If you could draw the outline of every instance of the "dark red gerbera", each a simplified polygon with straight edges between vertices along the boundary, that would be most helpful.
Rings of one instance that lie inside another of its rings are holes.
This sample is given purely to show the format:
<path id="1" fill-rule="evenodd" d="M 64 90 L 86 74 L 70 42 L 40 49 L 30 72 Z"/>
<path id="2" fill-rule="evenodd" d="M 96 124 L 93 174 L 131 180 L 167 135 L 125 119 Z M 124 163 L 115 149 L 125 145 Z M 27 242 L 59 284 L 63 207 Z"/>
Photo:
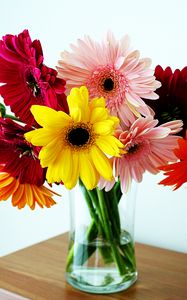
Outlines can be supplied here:
<path id="1" fill-rule="evenodd" d="M 0 42 L 0 82 L 5 84 L 0 87 L 0 93 L 4 99 L 5 104 L 10 106 L 12 112 L 24 122 L 30 125 L 36 124 L 30 111 L 30 107 L 35 104 L 48 106 L 57 110 L 62 110 L 68 113 L 68 108 L 64 92 L 65 90 L 65 82 L 63 79 L 57 78 L 57 71 L 44 65 L 43 62 L 43 51 L 39 40 L 34 40 L 32 43 L 28 30 L 25 30 L 18 35 L 5 35 Z"/>
<path id="2" fill-rule="evenodd" d="M 9 173 L 13 177 L 19 180 L 20 183 L 27 183 L 36 185 L 40 186 L 44 183 L 45 179 L 45 169 L 42 169 L 38 156 L 39 149 L 33 146 L 24 139 L 24 134 L 33 129 L 29 126 L 23 126 L 18 124 L 10 119 L 4 119 L 0 118 L 0 165 L 2 166 L 1 171 Z"/>
<path id="3" fill-rule="evenodd" d="M 155 111 L 155 118 L 158 119 L 160 124 L 173 120 L 179 119 L 183 120 L 184 125 L 183 129 L 179 134 L 184 136 L 187 128 L 187 66 L 181 70 L 177 69 L 173 73 L 170 67 L 168 67 L 164 70 L 159 64 L 155 69 L 155 76 L 157 80 L 161 82 L 162 86 L 155 91 L 159 95 L 159 99 L 154 101 L 145 99 L 143 100 Z"/>

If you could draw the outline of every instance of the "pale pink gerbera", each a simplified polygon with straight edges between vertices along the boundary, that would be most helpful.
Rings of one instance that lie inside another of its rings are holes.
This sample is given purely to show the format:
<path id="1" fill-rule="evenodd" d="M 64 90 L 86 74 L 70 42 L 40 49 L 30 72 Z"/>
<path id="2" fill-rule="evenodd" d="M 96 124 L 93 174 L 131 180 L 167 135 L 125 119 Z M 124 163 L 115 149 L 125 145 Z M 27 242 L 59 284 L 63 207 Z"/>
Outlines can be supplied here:
<path id="1" fill-rule="evenodd" d="M 113 159 L 114 168 L 115 176 L 120 178 L 122 190 L 125 192 L 127 191 L 133 178 L 136 182 L 141 182 L 144 171 L 149 171 L 150 173 L 155 174 L 159 172 L 158 167 L 177 160 L 177 158 L 173 152 L 173 150 L 177 145 L 178 136 L 173 135 L 181 130 L 182 121 L 172 121 L 164 124 L 160 126 L 154 127 L 158 124 L 158 120 L 155 120 L 151 117 L 147 117 L 145 118 L 141 117 L 134 122 L 128 130 L 118 130 L 116 134 L 120 141 L 124 144 L 127 154 L 122 155 L 122 157 Z"/>
<path id="2" fill-rule="evenodd" d="M 129 38 L 126 36 L 119 41 L 114 38 L 113 34 L 109 32 L 107 35 L 106 40 L 101 44 L 93 41 L 87 35 L 83 40 L 79 39 L 77 42 L 77 46 L 71 45 L 72 51 L 71 53 L 66 51 L 61 54 L 62 59 L 59 62 L 59 67 L 57 67 L 60 76 L 67 81 L 67 88 L 78 87 L 85 84 L 88 87 L 91 97 L 99 97 L 103 96 L 106 100 L 107 107 L 113 115 L 117 115 L 121 119 L 123 123 L 129 126 L 135 119 L 135 115 L 138 116 L 141 114 L 145 116 L 153 114 L 149 107 L 145 104 L 142 98 L 152 99 L 156 99 L 159 97 L 154 92 L 160 85 L 153 75 L 154 71 L 149 69 L 151 61 L 147 58 L 141 59 L 139 57 L 140 55 L 138 51 L 131 51 L 129 45 Z"/>

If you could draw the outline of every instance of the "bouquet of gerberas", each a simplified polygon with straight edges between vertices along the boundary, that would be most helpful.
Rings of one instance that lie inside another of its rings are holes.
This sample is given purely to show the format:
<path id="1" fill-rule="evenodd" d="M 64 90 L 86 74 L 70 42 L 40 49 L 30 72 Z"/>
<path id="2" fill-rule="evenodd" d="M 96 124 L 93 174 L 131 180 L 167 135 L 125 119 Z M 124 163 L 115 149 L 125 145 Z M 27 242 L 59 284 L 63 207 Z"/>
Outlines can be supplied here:
<path id="1" fill-rule="evenodd" d="M 44 184 L 63 184 L 68 190 L 79 184 L 90 215 L 89 224 L 84 231 L 84 237 L 77 243 L 80 234 L 72 231 L 71 242 L 67 262 L 67 278 L 71 284 L 87 291 L 103 293 L 121 290 L 131 285 L 137 278 L 133 239 L 129 231 L 122 226 L 123 221 L 120 215 L 120 207 L 123 196 L 130 188 L 132 179 L 140 182 L 145 171 L 157 174 L 161 165 L 164 170 L 171 167 L 168 163 L 177 162 L 178 151 L 172 152 L 177 146 L 178 137 L 174 135 L 182 130 L 182 121 L 176 119 L 179 115 L 179 107 L 173 107 L 173 117 L 163 109 L 164 123 L 159 118 L 159 110 L 155 105 L 159 96 L 155 93 L 156 88 L 162 100 L 166 89 L 164 81 L 171 83 L 167 75 L 169 71 L 157 67 L 155 73 L 150 68 L 150 59 L 140 59 L 139 51 L 132 51 L 127 36 L 118 42 L 110 32 L 102 44 L 96 43 L 87 36 L 82 40 L 78 40 L 77 45 L 72 45 L 72 52 L 63 52 L 56 71 L 44 65 L 41 43 L 37 40 L 32 41 L 27 29 L 18 35 L 5 35 L 0 42 L 0 93 L 5 102 L 1 104 L 0 133 L 0 200 L 12 199 L 12 205 L 22 209 L 26 204 L 33 210 L 37 202 L 39 206 L 52 206 L 55 202 L 52 197 L 56 193 Z M 92 267 L 92 272 L 82 272 L 93 255 L 102 257 L 99 262 L 102 266 L 100 273 L 96 272 L 96 268 Z M 5 105 L 10 107 L 13 115 L 7 114 Z M 116 266 L 116 271 L 112 272 L 112 266 Z M 157 79 L 163 82 L 163 88 Z M 154 118 L 155 113 L 159 121 Z M 103 265 L 107 266 L 105 272 Z"/>

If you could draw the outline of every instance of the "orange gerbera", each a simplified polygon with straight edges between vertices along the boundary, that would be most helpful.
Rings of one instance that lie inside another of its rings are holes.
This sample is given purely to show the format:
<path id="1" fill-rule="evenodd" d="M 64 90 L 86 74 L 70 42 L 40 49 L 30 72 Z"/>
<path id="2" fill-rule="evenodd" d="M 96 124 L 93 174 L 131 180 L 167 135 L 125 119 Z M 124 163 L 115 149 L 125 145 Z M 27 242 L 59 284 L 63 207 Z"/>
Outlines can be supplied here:
<path id="1" fill-rule="evenodd" d="M 38 186 L 34 184 L 25 183 L 21 184 L 18 179 L 17 179 L 13 177 L 8 173 L 4 172 L 0 172 L 0 201 L 4 200 L 8 200 L 9 197 L 11 197 L 12 203 L 13 206 L 17 206 L 19 209 L 24 208 L 26 204 L 27 205 L 33 210 L 35 207 L 36 202 L 42 209 L 44 206 L 49 207 L 57 203 L 52 199 L 53 194 L 59 195 L 42 185 Z"/>
<path id="2" fill-rule="evenodd" d="M 185 139 L 181 138 L 178 139 L 178 142 L 179 148 L 175 149 L 174 150 L 175 155 L 180 159 L 180 161 L 176 163 L 171 164 L 164 166 L 162 166 L 158 169 L 165 171 L 164 175 L 168 176 L 166 177 L 168 178 L 163 179 L 159 184 L 174 186 L 174 190 L 178 189 L 180 186 L 186 182 L 187 182 L 187 130 L 186 133 L 186 137 Z"/>

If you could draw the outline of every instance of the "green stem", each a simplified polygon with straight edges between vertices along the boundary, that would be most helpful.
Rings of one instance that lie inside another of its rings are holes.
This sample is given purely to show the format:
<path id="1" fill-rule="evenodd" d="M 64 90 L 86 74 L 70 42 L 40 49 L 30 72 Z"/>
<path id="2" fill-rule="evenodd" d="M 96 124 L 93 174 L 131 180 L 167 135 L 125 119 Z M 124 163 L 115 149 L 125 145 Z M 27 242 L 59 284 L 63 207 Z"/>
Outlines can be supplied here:
<path id="1" fill-rule="evenodd" d="M 110 215 L 110 219 L 113 225 L 114 230 L 114 234 L 117 239 L 119 239 L 121 232 L 121 225 L 119 211 L 118 206 L 119 202 L 116 194 L 114 190 L 112 188 L 112 190 L 106 193 L 105 191 L 107 205 L 108 207 L 108 211 Z"/>
<path id="2" fill-rule="evenodd" d="M 97 195 L 94 190 L 90 191 L 86 189 L 84 185 L 81 182 L 80 184 L 81 188 L 85 198 L 91 217 L 93 218 L 98 229 L 99 234 L 102 236 L 104 236 L 104 232 L 102 226 L 102 222 L 100 208 L 98 206 Z M 94 207 L 95 204 L 96 210 Z"/>
<path id="3" fill-rule="evenodd" d="M 118 182 L 116 182 L 114 187 L 111 191 L 116 195 L 116 199 L 118 199 L 118 204 L 120 200 L 122 195 L 121 186 L 119 179 Z"/>
<path id="4" fill-rule="evenodd" d="M 84 244 L 82 244 L 77 243 L 74 241 L 70 247 L 69 251 L 68 249 L 68 254 L 66 262 L 66 269 L 68 273 L 70 267 L 72 264 L 74 257 L 76 257 L 77 261 L 79 261 L 78 265 L 83 265 L 85 261 L 89 258 L 96 249 L 96 247 L 83 246 Z M 93 219 L 87 231 L 86 237 L 85 239 L 89 241 L 94 240 L 97 235 L 98 231 L 94 220 Z M 84 251 L 84 249 L 82 249 L 86 247 L 86 255 L 83 256 L 81 255 Z M 86 244 L 85 242 L 85 246 Z M 77 247 L 77 249 L 75 248 Z M 79 255 L 79 259 L 78 257 Z M 75 246 L 76 244 L 76 247 Z"/>
<path id="5" fill-rule="evenodd" d="M 16 121 L 23 123 L 25 122 L 23 122 L 18 118 L 12 115 L 6 114 L 5 114 L 4 118 L 9 118 Z"/>
<path id="6" fill-rule="evenodd" d="M 84 186 L 81 185 L 81 188 L 85 198 L 91 217 L 95 220 L 96 225 L 98 222 L 98 217 L 96 213 L 95 214 L 95 210 L 93 204 L 91 200 L 94 200 L 91 197 L 91 196 L 88 190 L 86 190 Z"/>
<path id="7" fill-rule="evenodd" d="M 89 246 L 89 242 L 90 242 L 96 238 L 99 232 L 99 235 L 104 236 L 104 232 L 102 228 L 102 225 L 98 217 L 98 209 L 96 214 L 96 211 L 93 204 L 94 202 L 98 207 L 97 198 L 96 200 L 97 195 L 94 190 L 90 191 L 88 191 L 82 183 L 80 180 L 80 186 L 87 204 L 87 206 L 89 210 L 92 221 L 88 229 L 87 228 L 85 243 L 86 245 L 88 241 L 88 243 L 87 248 L 83 251 L 84 246 L 81 244 L 78 245 L 76 249 L 75 245 L 75 241 L 70 248 L 68 254 L 66 265 L 66 270 L 68 271 L 71 265 L 74 258 L 76 256 L 76 260 L 79 265 L 83 264 L 92 254 L 95 251 L 96 247 L 95 249 L 92 245 L 91 249 Z M 80 255 L 85 251 L 87 255 Z"/>
<path id="8" fill-rule="evenodd" d="M 111 223 L 111 227 L 113 234 L 114 238 L 115 236 L 115 241 L 118 243 L 120 243 L 120 237 L 121 229 L 118 222 L 118 209 L 116 213 L 116 205 L 117 205 L 114 198 L 108 193 L 105 192 L 105 199 L 108 212 L 109 216 L 109 219 Z"/>
<path id="9" fill-rule="evenodd" d="M 135 257 L 134 244 L 131 242 L 127 243 L 129 244 L 121 245 L 120 248 L 123 254 L 122 256 L 124 260 L 124 262 L 128 267 L 129 268 L 133 270 L 137 269 L 136 268 L 136 262 Z"/>
<path id="10" fill-rule="evenodd" d="M 80 180 L 80 185 L 91 216 L 91 224 L 87 229 L 85 239 L 81 242 L 74 240 L 74 237 L 72 237 L 72 244 L 71 242 L 68 254 L 66 268 L 67 272 L 71 272 L 71 268 L 73 265 L 78 266 L 82 266 L 92 255 L 96 251 L 98 246 L 94 242 L 98 236 L 103 237 L 110 246 L 102 247 L 98 247 L 101 254 L 103 259 L 106 264 L 115 262 L 121 276 L 126 275 L 129 271 L 129 269 L 134 270 L 136 266 L 135 262 L 134 253 L 134 248 L 133 244 L 121 244 L 121 228 L 119 214 L 118 204 L 122 194 L 119 182 L 115 184 L 114 188 L 110 192 L 100 191 L 96 188 L 89 192 L 82 183 Z"/>
<path id="11" fill-rule="evenodd" d="M 111 228 L 111 222 L 109 217 L 108 210 L 106 205 L 104 196 L 102 191 L 98 189 L 97 190 L 98 198 L 103 220 L 103 226 L 107 239 L 110 244 L 112 250 L 113 256 L 119 271 L 120 275 L 124 275 L 126 272 L 126 268 L 123 262 L 123 260 L 120 253 L 117 245 L 116 244 Z"/>
<path id="12" fill-rule="evenodd" d="M 98 214 L 99 219 L 101 224 L 103 224 L 103 219 L 100 207 L 98 201 L 97 197 L 97 192 L 95 197 L 95 195 L 93 195 L 94 190 L 90 191 L 87 191 L 89 195 L 92 200 Z"/>

